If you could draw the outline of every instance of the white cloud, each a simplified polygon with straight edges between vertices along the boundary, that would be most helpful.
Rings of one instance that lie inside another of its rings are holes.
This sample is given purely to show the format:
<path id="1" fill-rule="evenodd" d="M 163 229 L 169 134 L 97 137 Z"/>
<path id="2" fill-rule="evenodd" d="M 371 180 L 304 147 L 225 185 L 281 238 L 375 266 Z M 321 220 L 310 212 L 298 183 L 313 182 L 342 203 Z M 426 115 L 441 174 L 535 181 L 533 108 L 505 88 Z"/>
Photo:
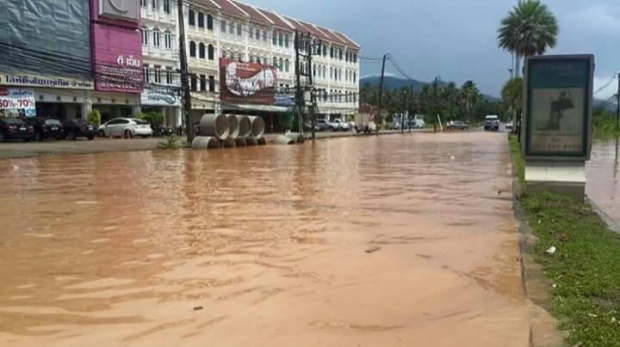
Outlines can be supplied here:
<path id="1" fill-rule="evenodd" d="M 615 77 L 612 81 L 612 76 L 611 74 L 605 77 L 594 77 L 593 88 L 595 93 L 594 98 L 603 100 L 607 100 L 617 93 L 618 85 L 617 79 Z"/>

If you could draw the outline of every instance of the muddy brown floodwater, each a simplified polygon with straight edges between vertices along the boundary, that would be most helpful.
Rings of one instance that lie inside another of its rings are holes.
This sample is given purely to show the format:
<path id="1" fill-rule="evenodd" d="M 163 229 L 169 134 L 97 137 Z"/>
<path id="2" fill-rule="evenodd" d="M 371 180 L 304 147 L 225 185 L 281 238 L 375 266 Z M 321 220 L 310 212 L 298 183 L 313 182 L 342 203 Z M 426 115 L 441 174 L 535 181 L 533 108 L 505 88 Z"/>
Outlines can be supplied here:
<path id="1" fill-rule="evenodd" d="M 0 345 L 5 346 L 515 346 L 528 346 L 530 306 L 522 290 L 518 257 L 518 235 L 512 213 L 509 152 L 505 134 L 474 133 L 422 134 L 328 140 L 301 146 L 272 146 L 208 152 L 144 152 L 36 158 L 0 161 Z M 365 250 L 382 247 L 372 254 Z"/>
<path id="2" fill-rule="evenodd" d="M 587 195 L 612 219 L 620 225 L 620 179 L 619 150 L 620 144 L 618 140 L 610 140 L 608 141 L 596 141 L 593 143 L 591 159 L 587 162 L 586 171 L 586 179 L 587 177 L 586 189 Z"/>

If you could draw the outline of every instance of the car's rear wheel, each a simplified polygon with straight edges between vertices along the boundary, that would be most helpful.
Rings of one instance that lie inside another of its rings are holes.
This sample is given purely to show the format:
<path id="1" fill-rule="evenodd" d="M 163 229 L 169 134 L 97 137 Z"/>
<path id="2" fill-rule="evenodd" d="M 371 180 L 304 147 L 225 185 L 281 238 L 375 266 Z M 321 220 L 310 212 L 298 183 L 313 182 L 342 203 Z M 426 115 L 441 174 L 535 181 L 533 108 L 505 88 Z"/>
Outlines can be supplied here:
<path id="1" fill-rule="evenodd" d="M 103 130 L 99 130 L 98 132 L 98 136 L 102 137 L 106 137 L 105 131 Z"/>
<path id="2" fill-rule="evenodd" d="M 87 140 L 91 141 L 94 140 L 94 136 L 89 136 L 88 135 Z"/>
<path id="3" fill-rule="evenodd" d="M 5 135 L 2 133 L 0 133 L 0 142 L 6 142 L 6 140 L 7 140 Z"/>
<path id="4" fill-rule="evenodd" d="M 123 134 L 123 137 L 126 139 L 132 139 L 133 136 L 130 130 L 125 130 Z"/>
<path id="5" fill-rule="evenodd" d="M 69 131 L 67 135 L 67 139 L 72 141 L 76 140 L 76 136 L 75 132 L 71 131 Z"/>

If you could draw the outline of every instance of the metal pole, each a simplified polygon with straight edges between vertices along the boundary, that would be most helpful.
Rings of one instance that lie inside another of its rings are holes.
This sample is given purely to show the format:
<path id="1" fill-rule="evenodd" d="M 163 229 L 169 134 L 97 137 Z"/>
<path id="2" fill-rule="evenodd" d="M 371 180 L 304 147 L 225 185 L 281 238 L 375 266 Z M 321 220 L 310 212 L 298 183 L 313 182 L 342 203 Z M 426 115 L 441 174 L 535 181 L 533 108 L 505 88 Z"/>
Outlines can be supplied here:
<path id="1" fill-rule="evenodd" d="M 309 72 L 308 77 L 311 90 L 310 89 L 311 95 L 311 124 L 312 140 L 314 141 L 316 138 L 315 128 L 316 124 L 315 104 L 314 81 L 313 74 L 314 72 L 312 68 L 312 55 L 314 48 L 314 44 L 306 45 L 308 57 L 308 68 Z"/>
<path id="2" fill-rule="evenodd" d="M 378 100 L 378 114 L 375 120 L 376 120 L 376 134 L 378 134 L 380 125 L 382 124 L 382 117 L 381 113 L 382 103 L 382 98 L 384 82 L 385 66 L 386 59 L 388 55 L 384 54 L 382 62 L 382 69 L 381 71 L 380 82 Z"/>
<path id="3" fill-rule="evenodd" d="M 620 129 L 620 73 L 618 73 L 616 77 L 617 77 L 618 81 L 618 85 L 616 97 L 617 106 L 616 115 L 616 125 L 617 129 Z"/>
<path id="4" fill-rule="evenodd" d="M 401 134 L 404 133 L 404 128 L 405 116 L 406 110 L 405 112 L 406 106 L 406 98 L 407 94 L 406 90 L 403 90 L 403 94 L 402 96 L 403 100 L 403 104 L 401 122 Z"/>
<path id="5" fill-rule="evenodd" d="M 178 13 L 179 31 L 180 29 L 179 38 L 180 64 L 181 89 L 182 87 L 184 100 L 183 109 L 187 140 L 190 145 L 194 138 L 194 133 L 190 115 L 191 105 L 191 96 L 189 82 L 189 77 L 185 39 L 184 15 L 183 10 L 183 0 L 178 0 Z"/>

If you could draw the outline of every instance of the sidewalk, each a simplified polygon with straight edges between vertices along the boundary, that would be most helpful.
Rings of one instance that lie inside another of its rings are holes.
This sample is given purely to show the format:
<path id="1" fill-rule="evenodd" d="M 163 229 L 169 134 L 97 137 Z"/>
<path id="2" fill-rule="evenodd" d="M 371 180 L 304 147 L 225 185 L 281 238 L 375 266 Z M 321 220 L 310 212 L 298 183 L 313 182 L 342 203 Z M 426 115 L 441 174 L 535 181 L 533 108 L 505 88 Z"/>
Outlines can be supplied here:
<path id="1" fill-rule="evenodd" d="M 83 140 L 69 141 L 65 141 L 21 142 L 14 142 L 0 143 L 0 159 L 20 158 L 50 155 L 77 154 L 88 154 L 110 152 L 120 152 L 131 151 L 152 150 L 157 148 L 157 144 L 165 139 L 161 138 L 135 139 L 128 140 L 122 139 L 97 138 L 92 141 Z M 317 139 L 335 138 L 361 136 L 374 136 L 372 135 L 359 134 L 352 132 L 317 132 Z M 273 140 L 278 134 L 269 133 L 264 136 L 269 144 L 273 142 Z M 381 131 L 378 135 L 388 135 L 399 134 L 401 131 Z M 411 133 L 424 132 L 428 130 L 412 130 Z M 409 132 L 405 130 L 405 135 Z"/>

